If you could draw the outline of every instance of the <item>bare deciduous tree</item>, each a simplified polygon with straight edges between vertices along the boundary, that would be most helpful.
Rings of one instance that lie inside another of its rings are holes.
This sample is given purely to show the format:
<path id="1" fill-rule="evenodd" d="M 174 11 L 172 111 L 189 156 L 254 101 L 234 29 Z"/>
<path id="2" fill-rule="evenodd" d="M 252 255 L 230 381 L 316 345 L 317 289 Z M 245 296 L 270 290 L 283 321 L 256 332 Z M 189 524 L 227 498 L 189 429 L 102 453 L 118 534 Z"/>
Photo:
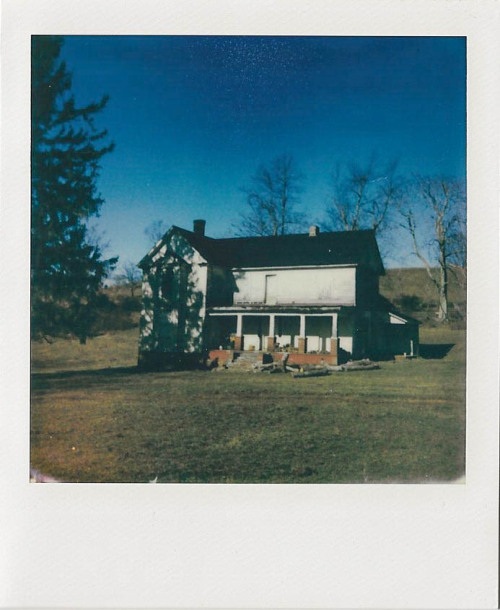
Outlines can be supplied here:
<path id="1" fill-rule="evenodd" d="M 258 236 L 275 235 L 283 235 L 302 223 L 303 219 L 302 215 L 296 212 L 294 208 L 298 201 L 298 197 L 302 189 L 303 176 L 298 170 L 292 155 L 285 154 L 277 157 L 268 165 L 259 166 L 248 188 L 243 189 L 246 194 L 249 211 L 241 214 L 240 222 L 235 226 L 238 235 L 254 235 Z"/>
<path id="2" fill-rule="evenodd" d="M 141 280 L 142 276 L 141 272 L 137 266 L 133 262 L 128 261 L 122 265 L 121 271 L 116 277 L 119 283 L 129 287 L 132 297 L 134 297 L 135 290 L 138 286 L 138 284 Z"/>
<path id="3" fill-rule="evenodd" d="M 327 215 L 329 219 L 327 228 L 334 230 L 346 230 L 373 229 L 379 234 L 388 226 L 399 195 L 400 188 L 396 173 L 396 163 L 392 162 L 384 165 L 378 164 L 373 157 L 367 164 L 360 164 L 352 162 L 344 165 L 338 164 L 332 173 L 332 190 L 331 201 L 327 208 Z"/>
<path id="4" fill-rule="evenodd" d="M 457 229 L 454 237 L 455 241 L 455 252 L 451 262 L 450 268 L 459 286 L 465 293 L 467 281 L 467 231 L 466 226 L 465 205 L 464 208 L 457 220 Z"/>
<path id="5" fill-rule="evenodd" d="M 166 232 L 168 228 L 164 221 L 160 219 L 161 220 L 156 220 L 152 222 L 144 229 L 144 233 L 148 238 L 152 244 L 154 244 L 161 239 Z"/>
<path id="6" fill-rule="evenodd" d="M 414 253 L 424 266 L 438 293 L 438 306 L 437 319 L 442 322 L 448 320 L 448 279 L 450 271 L 461 273 L 465 282 L 466 264 L 466 195 L 463 181 L 441 177 L 417 177 L 403 199 L 400 211 L 403 217 L 403 226 L 409 232 Z M 434 273 L 436 263 L 438 274 Z"/>

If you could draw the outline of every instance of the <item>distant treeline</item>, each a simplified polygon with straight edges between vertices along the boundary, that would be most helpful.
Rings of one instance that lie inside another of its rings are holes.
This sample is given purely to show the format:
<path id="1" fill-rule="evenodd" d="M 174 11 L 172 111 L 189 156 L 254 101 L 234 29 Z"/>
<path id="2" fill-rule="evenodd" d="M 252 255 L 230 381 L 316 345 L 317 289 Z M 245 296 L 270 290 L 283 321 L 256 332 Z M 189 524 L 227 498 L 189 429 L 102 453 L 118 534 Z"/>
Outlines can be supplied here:
<path id="1" fill-rule="evenodd" d="M 141 298 L 140 289 L 135 291 L 133 296 L 131 296 L 129 287 L 122 285 L 115 285 L 103 289 L 98 296 L 97 303 L 97 318 L 94 327 L 94 334 L 100 334 L 108 331 L 123 330 L 138 327 L 141 308 Z"/>

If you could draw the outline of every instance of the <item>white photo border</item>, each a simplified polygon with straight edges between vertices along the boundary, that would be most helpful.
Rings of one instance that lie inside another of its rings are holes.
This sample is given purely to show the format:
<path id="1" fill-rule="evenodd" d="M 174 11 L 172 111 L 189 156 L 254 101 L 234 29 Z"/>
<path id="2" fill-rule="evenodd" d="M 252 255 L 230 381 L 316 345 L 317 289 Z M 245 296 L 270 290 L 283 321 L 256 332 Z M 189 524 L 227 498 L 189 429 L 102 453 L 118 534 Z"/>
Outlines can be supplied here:
<path id="1" fill-rule="evenodd" d="M 2 3 L 2 165 L 1 241 L 5 294 L 2 309 L 2 417 L 0 449 L 2 477 L 0 575 L 0 607 L 273 608 L 495 608 L 498 601 L 498 180 L 499 151 L 498 3 L 491 1 L 348 1 L 324 0 L 230 1 L 90 0 L 82 4 L 63 0 L 7 0 Z M 29 445 L 29 252 L 30 38 L 32 34 L 204 34 L 466 36 L 468 65 L 468 254 L 467 477 L 464 485 L 140 485 L 98 484 L 30 485 L 28 481 Z"/>

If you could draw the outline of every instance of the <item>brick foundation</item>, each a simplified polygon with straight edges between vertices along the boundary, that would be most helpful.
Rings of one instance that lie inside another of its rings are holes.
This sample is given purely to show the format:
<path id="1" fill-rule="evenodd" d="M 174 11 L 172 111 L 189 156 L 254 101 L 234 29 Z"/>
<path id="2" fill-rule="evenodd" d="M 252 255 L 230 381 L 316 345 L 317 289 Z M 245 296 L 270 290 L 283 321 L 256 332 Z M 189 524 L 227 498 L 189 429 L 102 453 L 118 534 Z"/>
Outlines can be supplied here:
<path id="1" fill-rule="evenodd" d="M 339 339 L 337 338 L 333 338 L 332 336 L 331 340 L 330 349 L 330 354 L 335 357 L 337 361 L 338 359 L 339 345 Z"/>
<path id="2" fill-rule="evenodd" d="M 312 354 L 290 353 L 288 360 L 289 363 L 298 364 L 320 364 L 325 363 L 331 365 L 338 365 L 338 360 L 337 355 L 329 354 Z"/>
<path id="3" fill-rule="evenodd" d="M 338 358 L 337 354 L 303 354 L 294 352 L 288 354 L 288 362 L 296 364 L 320 364 L 324 363 L 332 365 L 338 365 Z M 220 350 L 216 349 L 209 352 L 209 358 L 213 361 L 217 359 L 220 367 L 229 360 L 232 361 L 239 355 L 236 351 L 230 350 Z M 259 352 L 259 360 L 265 361 L 268 359 L 280 362 L 284 356 L 284 352 L 277 352 L 267 353 Z"/>
<path id="4" fill-rule="evenodd" d="M 210 350 L 209 355 L 209 359 L 212 361 L 218 360 L 219 365 L 222 365 L 229 360 L 232 361 L 234 357 L 234 351 L 229 349 L 224 350 L 216 349 L 214 350 Z"/>
<path id="5" fill-rule="evenodd" d="M 243 348 L 243 337 L 241 336 L 235 335 L 234 338 L 234 350 L 237 351 L 241 351 Z"/>

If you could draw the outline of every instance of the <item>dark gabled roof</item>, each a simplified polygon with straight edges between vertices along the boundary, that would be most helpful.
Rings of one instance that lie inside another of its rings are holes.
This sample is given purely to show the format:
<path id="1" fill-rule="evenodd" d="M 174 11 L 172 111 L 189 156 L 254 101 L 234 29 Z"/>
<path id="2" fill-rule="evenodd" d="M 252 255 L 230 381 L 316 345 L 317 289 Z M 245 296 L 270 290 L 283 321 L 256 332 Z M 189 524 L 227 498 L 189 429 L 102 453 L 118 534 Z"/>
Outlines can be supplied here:
<path id="1" fill-rule="evenodd" d="M 230 238 L 215 239 L 200 235 L 174 226 L 169 232 L 174 230 L 183 235 L 196 250 L 210 263 L 231 268 L 247 268 L 326 265 L 362 265 L 371 267 L 383 275 L 384 269 L 373 230 L 333 232 L 320 233 L 312 238 L 307 234 L 294 234 L 279 236 Z M 151 251 L 140 263 L 145 263 L 161 246 Z"/>

